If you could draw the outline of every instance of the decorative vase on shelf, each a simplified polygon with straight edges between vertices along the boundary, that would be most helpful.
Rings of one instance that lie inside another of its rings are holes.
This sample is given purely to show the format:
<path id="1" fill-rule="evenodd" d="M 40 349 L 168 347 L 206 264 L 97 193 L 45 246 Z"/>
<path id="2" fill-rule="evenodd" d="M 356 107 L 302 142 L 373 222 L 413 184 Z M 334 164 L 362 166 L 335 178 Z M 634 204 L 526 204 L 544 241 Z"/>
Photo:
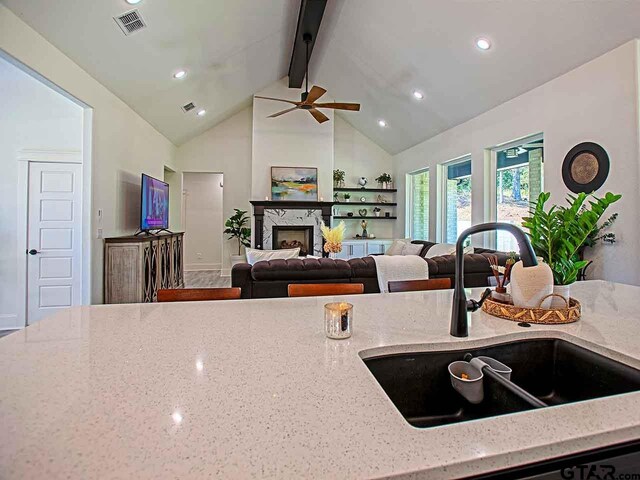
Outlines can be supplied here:
<path id="1" fill-rule="evenodd" d="M 365 188 L 368 182 L 369 181 L 365 178 L 367 177 L 360 177 L 358 181 L 358 185 L 359 184 L 361 188 Z"/>
<path id="2" fill-rule="evenodd" d="M 362 232 L 362 236 L 363 238 L 367 238 L 368 236 L 367 227 L 368 223 L 366 220 L 362 220 L 361 222 Z"/>
<path id="3" fill-rule="evenodd" d="M 538 266 L 524 267 L 522 261 L 516 262 L 513 266 L 511 272 L 510 288 L 513 304 L 518 307 L 535 308 L 539 307 L 544 297 L 553 293 L 553 272 L 549 266 L 539 260 Z"/>

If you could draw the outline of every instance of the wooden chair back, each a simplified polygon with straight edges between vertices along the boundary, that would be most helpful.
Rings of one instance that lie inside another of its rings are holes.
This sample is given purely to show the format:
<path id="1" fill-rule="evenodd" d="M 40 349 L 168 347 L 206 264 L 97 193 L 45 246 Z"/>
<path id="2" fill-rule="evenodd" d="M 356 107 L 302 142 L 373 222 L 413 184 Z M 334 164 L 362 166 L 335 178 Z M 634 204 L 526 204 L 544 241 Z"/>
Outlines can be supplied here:
<path id="1" fill-rule="evenodd" d="M 324 284 L 288 284 L 288 296 L 291 297 L 327 296 L 339 295 L 364 294 L 364 285 L 360 283 L 347 283 L 331 284 L 328 283 Z"/>
<path id="2" fill-rule="evenodd" d="M 388 289 L 390 293 L 416 291 L 439 290 L 452 288 L 452 283 L 450 278 L 439 278 L 437 279 L 414 280 L 406 281 L 392 281 L 388 282 Z"/>
<path id="3" fill-rule="evenodd" d="M 241 288 L 198 288 L 176 289 L 162 289 L 157 291 L 157 302 L 163 302 L 198 301 L 227 300 L 232 299 L 240 299 L 241 295 Z"/>

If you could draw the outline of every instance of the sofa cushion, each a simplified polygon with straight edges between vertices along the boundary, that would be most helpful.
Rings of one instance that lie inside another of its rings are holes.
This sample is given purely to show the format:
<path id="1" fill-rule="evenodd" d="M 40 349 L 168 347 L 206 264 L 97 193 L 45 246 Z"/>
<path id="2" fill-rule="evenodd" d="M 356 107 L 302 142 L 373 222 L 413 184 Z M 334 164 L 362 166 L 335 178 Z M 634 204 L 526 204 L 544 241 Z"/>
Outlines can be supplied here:
<path id="1" fill-rule="evenodd" d="M 296 248 L 290 249 L 266 250 L 246 248 L 246 255 L 247 263 L 254 265 L 258 262 L 279 259 L 289 259 L 298 258 L 300 251 L 300 247 Z"/>
<path id="2" fill-rule="evenodd" d="M 464 256 L 464 274 L 471 273 L 486 273 L 489 277 L 491 274 L 491 270 L 489 262 L 487 258 L 488 254 L 475 254 L 468 254 Z M 437 264 L 438 274 L 443 275 L 451 275 L 455 274 L 455 255 L 445 255 L 443 256 L 434 257 L 430 259 Z M 504 255 L 498 255 L 499 263 L 503 266 L 507 257 Z"/>
<path id="3" fill-rule="evenodd" d="M 346 261 L 326 258 L 308 258 L 304 259 L 281 259 L 266 261 L 262 261 L 255 264 L 252 269 L 252 279 L 259 281 L 288 280 L 314 280 L 337 279 L 349 279 L 352 275 L 351 267 Z"/>
<path id="4" fill-rule="evenodd" d="M 348 260 L 348 264 L 352 271 L 352 277 L 356 278 L 377 278 L 377 273 L 375 261 L 372 256 L 367 256 L 369 257 L 355 258 Z"/>

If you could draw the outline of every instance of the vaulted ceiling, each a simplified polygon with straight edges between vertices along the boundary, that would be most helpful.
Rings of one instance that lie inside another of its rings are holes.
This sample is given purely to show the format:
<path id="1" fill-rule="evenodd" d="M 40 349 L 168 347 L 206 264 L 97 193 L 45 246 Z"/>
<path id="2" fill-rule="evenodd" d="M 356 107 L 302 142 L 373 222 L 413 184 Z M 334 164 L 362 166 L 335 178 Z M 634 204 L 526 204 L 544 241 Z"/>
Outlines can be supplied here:
<path id="1" fill-rule="evenodd" d="M 329 0 L 311 63 L 310 81 L 324 86 L 335 101 L 361 102 L 360 112 L 339 114 L 391 153 L 397 153 L 546 82 L 640 35 L 640 1 L 540 0 Z M 111 17 L 135 8 L 121 0 L 0 0 L 179 146 L 249 104 L 254 93 L 287 74 L 300 0 L 143 0 L 135 6 L 148 24 L 147 28 L 125 37 Z M 204 117 L 183 113 L 180 107 L 191 101 L 208 111 Z M 480 35 L 492 39 L 492 49 L 482 52 L 473 45 Z M 189 72 L 183 80 L 176 80 L 171 75 L 182 67 Z M 419 102 L 412 95 L 415 89 L 425 94 Z M 387 128 L 378 127 L 379 118 L 387 121 Z"/>

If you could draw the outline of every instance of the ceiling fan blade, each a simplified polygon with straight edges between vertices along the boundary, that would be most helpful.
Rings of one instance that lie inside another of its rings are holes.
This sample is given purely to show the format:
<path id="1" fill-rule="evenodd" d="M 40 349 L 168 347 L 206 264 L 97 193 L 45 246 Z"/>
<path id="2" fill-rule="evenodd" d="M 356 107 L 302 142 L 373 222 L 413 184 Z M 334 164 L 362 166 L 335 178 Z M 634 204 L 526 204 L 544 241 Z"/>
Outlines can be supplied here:
<path id="1" fill-rule="evenodd" d="M 329 119 L 327 116 L 318 110 L 312 108 L 308 110 L 311 115 L 320 123 L 322 123 L 328 121 Z"/>
<path id="2" fill-rule="evenodd" d="M 284 102 L 296 105 L 298 105 L 302 102 L 298 102 L 289 100 L 274 98 L 270 97 L 258 96 L 257 95 L 253 97 L 255 98 L 266 99 L 276 101 Z"/>
<path id="3" fill-rule="evenodd" d="M 274 118 L 284 114 L 298 109 L 298 107 L 296 106 L 291 108 L 290 108 L 273 114 L 268 116 L 267 118 Z"/>
<path id="4" fill-rule="evenodd" d="M 356 111 L 360 111 L 360 104 L 354 103 L 316 103 L 313 107 L 320 108 L 329 108 L 343 110 Z"/>
<path id="5" fill-rule="evenodd" d="M 322 96 L 326 93 L 326 90 L 321 87 L 317 86 L 313 86 L 306 99 L 304 103 L 309 104 L 313 103 Z"/>

